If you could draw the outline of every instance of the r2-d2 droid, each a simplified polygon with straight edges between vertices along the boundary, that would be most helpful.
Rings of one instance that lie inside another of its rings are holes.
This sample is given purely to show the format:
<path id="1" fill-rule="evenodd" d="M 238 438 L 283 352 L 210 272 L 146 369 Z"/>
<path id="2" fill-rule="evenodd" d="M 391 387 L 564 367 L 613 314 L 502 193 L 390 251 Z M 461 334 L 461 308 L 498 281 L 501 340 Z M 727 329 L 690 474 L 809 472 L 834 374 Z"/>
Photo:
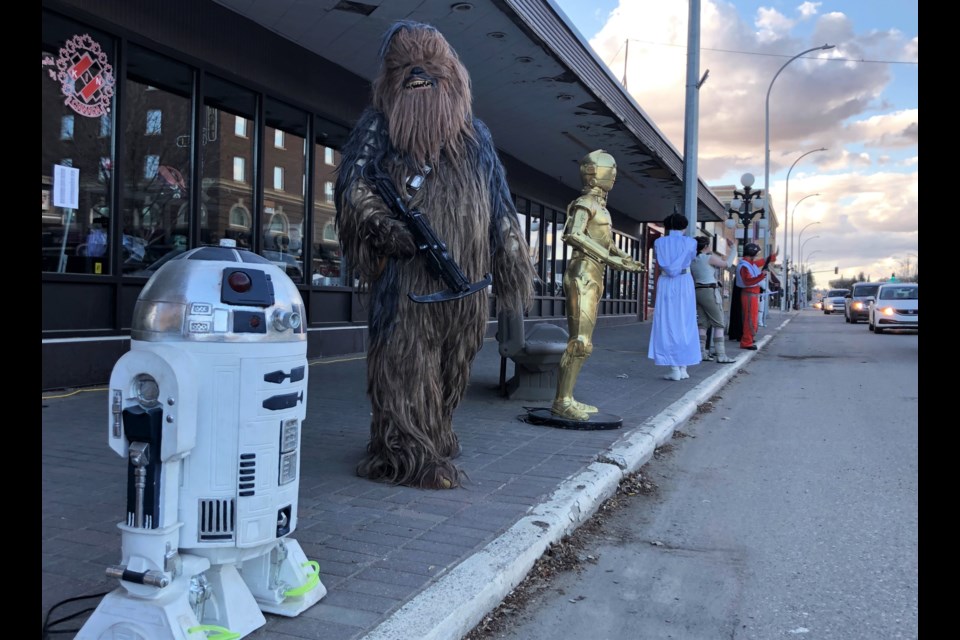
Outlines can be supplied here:
<path id="1" fill-rule="evenodd" d="M 284 272 L 266 259 L 224 241 L 221 246 L 195 248 L 166 263 L 150 279 L 135 304 L 130 351 L 119 359 L 110 375 L 108 445 L 127 460 L 126 521 L 118 524 L 122 534 L 122 562 L 107 569 L 107 575 L 120 579 L 120 586 L 105 597 L 76 637 L 82 640 L 193 640 L 242 638 L 266 623 L 263 612 L 295 617 L 325 596 L 317 562 L 310 561 L 291 535 L 297 524 L 301 430 L 305 416 L 308 375 L 303 301 L 296 287 Z"/>

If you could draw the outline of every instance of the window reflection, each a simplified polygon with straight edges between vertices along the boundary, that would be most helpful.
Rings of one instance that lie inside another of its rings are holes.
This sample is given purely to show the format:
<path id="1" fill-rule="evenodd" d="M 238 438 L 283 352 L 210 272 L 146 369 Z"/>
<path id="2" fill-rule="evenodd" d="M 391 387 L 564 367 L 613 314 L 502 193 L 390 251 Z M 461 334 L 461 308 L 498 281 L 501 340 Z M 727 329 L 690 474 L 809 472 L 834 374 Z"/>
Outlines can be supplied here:
<path id="1" fill-rule="evenodd" d="M 304 178 L 306 169 L 306 114 L 278 101 L 268 100 L 265 107 L 265 139 L 274 141 L 264 149 L 264 166 L 267 172 L 264 180 L 263 211 L 261 222 L 261 254 L 282 269 L 297 284 L 304 284 L 303 259 L 303 232 L 305 216 Z"/>
<path id="2" fill-rule="evenodd" d="M 152 276 L 151 266 L 172 252 L 182 252 L 189 236 L 190 144 L 192 129 L 191 98 L 193 74 L 188 67 L 136 46 L 130 46 L 125 96 L 125 169 L 122 181 L 122 227 L 121 262 L 123 273 L 130 275 Z"/>
<path id="3" fill-rule="evenodd" d="M 151 109 L 147 111 L 146 118 L 146 122 L 145 135 L 160 135 L 162 132 L 162 110 L 158 109 Z"/>
<path id="4" fill-rule="evenodd" d="M 114 46 L 112 40 L 105 35 L 56 16 L 44 14 L 42 25 L 42 77 L 41 182 L 42 196 L 41 219 L 42 271 L 58 273 L 109 274 L 111 214 L 110 196 L 111 174 L 111 157 L 110 138 L 101 136 L 101 122 L 111 122 L 114 111 Z M 78 169 L 77 209 L 54 206 L 54 180 L 57 165 Z M 65 88 L 65 80 L 57 75 L 58 64 L 70 64 L 78 71 L 83 66 L 74 86 Z M 75 91 L 72 104 L 65 96 L 64 91 Z M 75 48 L 70 52 L 66 46 L 69 41 Z"/>
<path id="5" fill-rule="evenodd" d="M 67 115 L 62 117 L 60 139 L 63 140 L 73 140 L 74 124 L 74 115 Z"/>
<path id="6" fill-rule="evenodd" d="M 201 197 L 203 204 L 200 225 L 200 244 L 217 244 L 223 238 L 233 239 L 240 248 L 252 248 L 252 213 L 253 209 L 252 174 L 254 141 L 251 132 L 251 124 L 255 113 L 256 97 L 252 92 L 214 76 L 206 76 L 204 107 L 204 129 L 201 138 Z"/>
<path id="7" fill-rule="evenodd" d="M 341 268 L 341 256 L 338 236 L 335 223 L 335 209 L 334 196 L 335 170 L 340 161 L 340 153 L 331 148 L 318 143 L 315 148 L 315 157 L 324 161 L 315 163 L 314 184 L 313 222 L 312 227 L 313 236 L 311 278 L 312 284 L 326 286 L 345 284 Z"/>

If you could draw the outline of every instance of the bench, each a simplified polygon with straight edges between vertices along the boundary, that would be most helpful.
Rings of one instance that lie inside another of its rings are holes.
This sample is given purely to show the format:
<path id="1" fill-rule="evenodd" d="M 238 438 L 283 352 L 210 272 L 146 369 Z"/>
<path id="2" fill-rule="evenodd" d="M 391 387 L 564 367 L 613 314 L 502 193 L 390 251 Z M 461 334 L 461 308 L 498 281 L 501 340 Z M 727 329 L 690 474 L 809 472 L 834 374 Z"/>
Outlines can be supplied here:
<path id="1" fill-rule="evenodd" d="M 569 335 L 567 329 L 548 322 L 536 322 L 527 330 L 523 314 L 500 310 L 498 314 L 497 337 L 501 357 L 500 376 L 500 391 L 502 395 L 511 399 L 534 400 L 554 400 L 560 361 L 567 345 Z M 506 376 L 507 358 L 514 361 L 514 375 L 507 381 Z"/>

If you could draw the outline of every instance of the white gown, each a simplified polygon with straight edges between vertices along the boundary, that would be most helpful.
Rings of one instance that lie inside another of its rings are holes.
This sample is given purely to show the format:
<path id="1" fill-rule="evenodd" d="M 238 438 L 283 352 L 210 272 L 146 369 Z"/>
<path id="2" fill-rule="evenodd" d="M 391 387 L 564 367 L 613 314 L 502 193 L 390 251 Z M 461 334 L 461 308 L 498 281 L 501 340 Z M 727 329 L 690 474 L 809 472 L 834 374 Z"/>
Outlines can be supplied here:
<path id="1" fill-rule="evenodd" d="M 689 271 L 690 264 L 696 256 L 696 240 L 676 229 L 656 240 L 654 246 L 656 260 L 661 270 L 657 285 L 654 314 L 648 351 L 648 357 L 654 360 L 656 365 L 671 366 L 688 366 L 701 363 L 701 355 L 697 322 L 695 289 L 693 278 Z"/>

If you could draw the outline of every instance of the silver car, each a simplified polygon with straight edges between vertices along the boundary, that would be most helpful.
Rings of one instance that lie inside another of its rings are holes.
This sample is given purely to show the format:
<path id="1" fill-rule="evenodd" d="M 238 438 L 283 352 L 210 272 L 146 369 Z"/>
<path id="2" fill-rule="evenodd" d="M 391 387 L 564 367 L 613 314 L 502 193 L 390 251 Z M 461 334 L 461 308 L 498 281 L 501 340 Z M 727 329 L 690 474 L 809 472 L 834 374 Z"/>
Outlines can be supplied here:
<path id="1" fill-rule="evenodd" d="M 822 309 L 824 314 L 828 315 L 835 312 L 844 313 L 846 304 L 846 296 L 850 294 L 850 289 L 829 289 L 824 295 L 822 301 Z"/>

